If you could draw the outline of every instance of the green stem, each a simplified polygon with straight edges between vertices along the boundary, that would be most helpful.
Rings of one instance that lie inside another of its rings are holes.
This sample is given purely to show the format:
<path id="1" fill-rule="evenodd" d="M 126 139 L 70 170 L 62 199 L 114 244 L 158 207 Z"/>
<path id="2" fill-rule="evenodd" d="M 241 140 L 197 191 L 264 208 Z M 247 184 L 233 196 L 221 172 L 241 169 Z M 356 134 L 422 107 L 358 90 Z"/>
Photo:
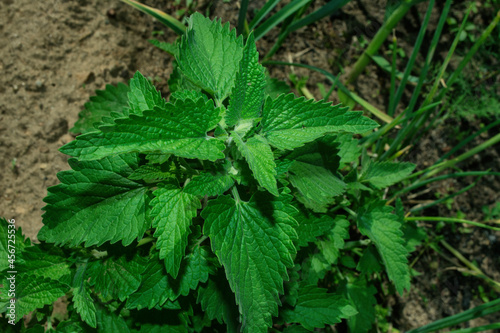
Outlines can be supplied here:
<path id="1" fill-rule="evenodd" d="M 442 171 L 450 167 L 454 166 L 458 163 L 482 151 L 483 150 L 500 142 L 500 133 L 492 138 L 486 141 L 472 149 L 461 155 L 455 158 L 450 160 L 444 161 L 429 168 L 425 170 L 423 170 L 425 174 L 418 180 L 420 181 L 429 178 Z M 426 174 L 425 171 L 429 171 Z"/>
<path id="2" fill-rule="evenodd" d="M 375 55 L 387 38 L 393 29 L 397 24 L 406 14 L 412 6 L 419 2 L 421 2 L 424 0 L 417 0 L 409 1 L 407 0 L 402 3 L 392 14 L 384 23 L 375 36 L 365 51 L 354 65 L 352 70 L 346 83 L 346 85 L 353 83 L 371 61 L 371 56 Z"/>
<path id="3" fill-rule="evenodd" d="M 234 186 L 231 188 L 231 192 L 233 196 L 236 201 L 236 203 L 239 203 L 241 200 L 239 196 L 238 190 L 237 190 L 236 186 Z"/>
<path id="4" fill-rule="evenodd" d="M 418 216 L 416 217 L 405 217 L 406 222 L 407 221 L 420 221 L 439 222 L 456 223 L 460 223 L 472 225 L 487 229 L 498 231 L 500 231 L 500 227 L 494 227 L 487 225 L 483 223 L 467 220 L 463 219 L 446 217 L 440 217 Z"/>

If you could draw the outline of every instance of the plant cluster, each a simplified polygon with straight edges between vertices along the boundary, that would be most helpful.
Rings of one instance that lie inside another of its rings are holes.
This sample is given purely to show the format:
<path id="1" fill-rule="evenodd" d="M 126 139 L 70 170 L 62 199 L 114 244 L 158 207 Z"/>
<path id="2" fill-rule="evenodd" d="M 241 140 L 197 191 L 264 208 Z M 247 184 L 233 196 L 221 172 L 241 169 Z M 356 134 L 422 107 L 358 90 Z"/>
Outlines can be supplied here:
<path id="1" fill-rule="evenodd" d="M 410 223 L 404 222 L 401 210 L 397 211 L 380 198 L 384 188 L 408 176 L 415 166 L 408 163 L 374 162 L 359 148 L 353 133 L 364 133 L 378 127 L 374 121 L 339 105 L 297 98 L 292 94 L 275 92 L 259 61 L 252 33 L 245 41 L 226 25 L 195 13 L 189 20 L 189 27 L 175 47 L 176 71 L 170 80 L 171 96 L 167 102 L 148 80 L 137 72 L 128 85 L 108 86 L 87 104 L 73 130 L 84 133 L 60 149 L 72 157 L 69 161 L 72 170 L 58 173 L 60 184 L 50 188 L 43 217 L 44 226 L 38 234 L 41 246 L 18 238 L 20 268 L 17 304 L 17 320 L 32 310 L 50 304 L 63 295 L 72 296 L 68 319 L 56 327 L 77 327 L 82 330 L 145 332 L 174 328 L 178 331 L 200 331 L 204 327 L 230 331 L 265 332 L 272 324 L 295 323 L 307 329 L 319 328 L 347 319 L 352 331 L 367 331 L 374 320 L 375 288 L 369 277 L 372 272 L 381 273 L 383 268 L 399 293 L 410 287 L 407 257 L 413 246 L 406 235 L 417 230 Z M 357 251 L 344 253 L 345 241 L 351 233 L 361 233 L 364 246 Z"/>

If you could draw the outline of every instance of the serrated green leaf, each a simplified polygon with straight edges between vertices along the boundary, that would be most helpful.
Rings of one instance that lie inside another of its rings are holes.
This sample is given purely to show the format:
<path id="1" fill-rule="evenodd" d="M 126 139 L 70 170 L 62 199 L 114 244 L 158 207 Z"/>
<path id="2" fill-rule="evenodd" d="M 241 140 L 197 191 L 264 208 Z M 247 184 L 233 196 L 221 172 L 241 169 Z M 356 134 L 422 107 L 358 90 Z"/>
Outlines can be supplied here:
<path id="1" fill-rule="evenodd" d="M 31 275 L 41 276 L 55 280 L 59 280 L 65 276 L 69 276 L 71 274 L 70 265 L 64 254 L 59 248 L 53 247 L 51 248 L 47 246 L 41 249 L 40 245 L 35 245 L 37 246 L 27 247 L 22 252 L 22 262 L 17 265 L 18 270 Z"/>
<path id="2" fill-rule="evenodd" d="M 274 78 L 270 78 L 269 75 L 266 75 L 266 81 L 265 94 L 275 100 L 278 96 L 282 94 L 286 94 L 290 93 L 291 87 L 285 82 Z"/>
<path id="3" fill-rule="evenodd" d="M 322 328 L 326 325 L 332 325 L 340 322 L 343 318 L 347 318 L 356 314 L 356 310 L 350 305 L 347 299 L 340 295 L 328 294 L 326 289 L 311 285 L 300 287 L 297 303 L 294 309 L 285 309 L 280 312 L 285 321 L 291 323 L 299 323 L 307 329 L 311 330 L 315 328 Z"/>
<path id="4" fill-rule="evenodd" d="M 2 276 L 0 284 L 4 284 L 0 290 L 0 313 L 13 313 L 10 308 L 14 308 L 15 318 L 7 315 L 7 319 L 14 319 L 14 322 L 21 320 L 23 316 L 36 309 L 55 302 L 58 298 L 63 296 L 71 289 L 67 285 L 58 281 L 40 276 L 26 274 L 13 274 L 7 273 Z M 11 281 L 14 285 L 14 296 L 9 296 Z M 11 303 L 13 299 L 15 302 Z"/>
<path id="5" fill-rule="evenodd" d="M 78 267 L 76 271 L 75 276 L 72 283 L 73 291 L 73 303 L 76 310 L 79 314 L 82 320 L 87 323 L 90 327 L 96 328 L 97 324 L 96 309 L 94 300 L 91 298 L 88 283 L 85 278 L 85 272 L 87 267 L 86 263 Z M 59 331 L 59 325 L 58 328 Z"/>
<path id="6" fill-rule="evenodd" d="M 291 183 L 298 191 L 297 199 L 303 203 L 306 207 L 311 209 L 316 212 L 323 213 L 327 212 L 327 207 L 335 202 L 335 197 L 340 195 L 345 191 L 346 185 L 343 181 L 333 175 L 332 172 L 323 167 L 299 161 L 295 161 L 293 165 L 289 169 L 289 178 Z"/>
<path id="7" fill-rule="evenodd" d="M 99 308 L 96 313 L 97 321 L 97 332 L 100 333 L 118 332 L 123 333 L 129 333 L 131 332 L 124 318 L 114 313 L 112 313 L 105 309 Z"/>
<path id="8" fill-rule="evenodd" d="M 349 238 L 349 228 L 350 224 L 348 220 L 346 220 L 344 216 L 336 216 L 331 228 L 324 239 L 318 242 L 318 248 L 325 259 L 330 265 L 336 264 L 337 260 L 340 255 L 340 249 L 343 249 L 344 245 L 344 240 Z"/>
<path id="9" fill-rule="evenodd" d="M 383 201 L 363 207 L 358 213 L 357 221 L 360 232 L 370 238 L 374 243 L 383 261 L 390 280 L 392 280 L 399 294 L 403 294 L 404 290 L 410 290 L 410 276 L 407 257 L 409 253 L 405 246 L 405 242 L 401 228 L 402 223 L 397 216 L 391 213 L 393 208 L 389 206 L 385 206 Z"/>
<path id="10" fill-rule="evenodd" d="M 408 177 L 415 168 L 417 166 L 413 164 L 405 162 L 372 162 L 367 169 L 361 176 L 360 181 L 369 183 L 378 189 L 385 188 L 394 184 Z"/>
<path id="11" fill-rule="evenodd" d="M 367 285 L 367 282 L 363 279 L 356 279 L 354 282 L 347 285 L 347 295 L 352 305 L 357 311 L 358 313 L 348 319 L 349 332 L 364 333 L 369 331 L 375 321 L 375 306 L 377 302 L 375 295 L 377 292 L 376 288 L 372 285 Z"/>
<path id="12" fill-rule="evenodd" d="M 147 165 L 142 165 L 131 174 L 128 178 L 132 180 L 141 180 L 150 181 L 159 180 L 163 180 L 171 178 L 175 178 L 175 174 L 171 172 L 170 168 L 163 168 L 163 166 L 146 164 Z"/>
<path id="13" fill-rule="evenodd" d="M 173 69 L 167 82 L 171 93 L 182 91 L 192 91 L 201 92 L 201 88 L 195 85 L 183 74 L 179 68 L 177 61 L 173 61 Z"/>
<path id="14" fill-rule="evenodd" d="M 137 333 L 187 333 L 188 331 L 187 324 L 173 325 L 150 324 L 148 324 L 150 323 L 142 325 L 141 324 L 139 332 Z"/>
<path id="15" fill-rule="evenodd" d="M 338 151 L 337 155 L 341 158 L 339 162 L 341 166 L 351 163 L 358 160 L 361 154 L 361 147 L 358 145 L 359 141 L 353 137 L 352 133 L 341 133 L 343 134 L 338 134 L 332 137 L 333 141 L 338 144 Z M 331 137 L 328 136 L 324 138 Z"/>
<path id="16" fill-rule="evenodd" d="M 226 174 L 218 173 L 214 175 L 206 172 L 192 178 L 188 184 L 184 188 L 184 192 L 187 193 L 198 196 L 213 196 L 222 195 L 226 191 L 233 186 L 234 182 L 230 175 Z"/>
<path id="17" fill-rule="evenodd" d="M 148 110 L 152 110 L 156 107 L 163 109 L 166 107 L 166 102 L 161 95 L 160 91 L 157 91 L 153 84 L 147 79 L 139 72 L 136 72 L 134 76 L 130 81 L 130 90 L 128 93 L 128 99 L 130 108 L 132 113 L 139 115 L 144 111 Z"/>
<path id="18" fill-rule="evenodd" d="M 242 315 L 242 331 L 259 332 L 265 332 L 272 323 L 271 317 L 277 315 L 279 300 L 279 294 L 283 294 L 283 281 L 288 279 L 286 268 L 293 266 L 293 258 L 296 252 L 293 242 L 296 237 L 295 229 L 296 221 L 290 216 L 288 203 L 279 199 L 275 200 L 262 192 L 251 198 L 250 202 L 234 201 L 230 196 L 221 196 L 214 200 L 210 201 L 202 213 L 205 220 L 204 233 L 210 237 L 212 247 L 225 269 L 230 286 L 234 293 Z"/>
<path id="19" fill-rule="evenodd" d="M 270 146 L 263 137 L 256 135 L 244 142 L 237 133 L 233 133 L 233 138 L 240 152 L 248 163 L 253 174 L 258 183 L 272 194 L 278 197 L 278 191 L 276 179 L 277 172 L 276 171 L 276 165 L 274 161 L 274 156 Z"/>
<path id="20" fill-rule="evenodd" d="M 84 109 L 79 114 L 79 118 L 70 132 L 75 133 L 86 133 L 96 131 L 99 125 L 102 125 L 102 119 L 106 117 L 112 117 L 113 112 L 114 114 L 128 116 L 129 112 L 128 99 L 127 95 L 130 90 L 128 86 L 119 82 L 117 86 L 110 85 L 106 85 L 105 90 L 97 90 L 95 96 L 90 97 L 90 101 L 85 104 Z"/>
<path id="21" fill-rule="evenodd" d="M 227 332 L 237 332 L 239 323 L 238 321 L 239 315 L 233 294 L 227 292 L 230 288 L 226 278 L 223 274 L 219 274 L 216 276 L 210 276 L 210 277 L 206 286 L 200 286 L 198 293 L 197 303 L 200 303 L 203 309 L 211 320 L 216 319 L 220 323 L 226 323 L 227 327 Z"/>
<path id="22" fill-rule="evenodd" d="M 243 55 L 243 44 L 242 37 L 237 37 L 234 29 L 230 32 L 229 23 L 222 25 L 220 20 L 212 21 L 199 13 L 194 13 L 189 19 L 189 26 L 179 45 L 179 56 L 177 60 L 179 67 L 182 72 L 191 82 L 213 95 L 218 101 L 222 102 L 230 93 L 235 83 L 235 79 L 238 69 L 239 63 Z"/>
<path id="23" fill-rule="evenodd" d="M 331 103 L 317 102 L 303 98 L 297 98 L 292 94 L 278 96 L 275 100 L 268 98 L 265 103 L 263 110 L 263 118 L 261 122 L 262 128 L 262 133 L 266 138 L 270 144 L 280 149 L 290 150 L 301 146 L 331 132 L 335 133 L 342 132 L 362 133 L 373 129 L 378 126 L 373 120 L 362 116 L 362 112 L 351 112 L 339 105 L 332 106 Z"/>
<path id="24" fill-rule="evenodd" d="M 130 295 L 127 300 L 126 307 L 129 309 L 136 309 L 140 310 L 144 308 L 151 309 L 157 305 L 161 305 L 166 302 L 166 301 L 172 293 L 168 283 L 168 278 L 164 264 L 160 261 L 153 257 L 149 261 L 144 271 L 141 276 L 141 284 L 137 291 Z"/>
<path id="25" fill-rule="evenodd" d="M 167 272 L 175 279 L 179 271 L 181 261 L 184 256 L 186 247 L 188 243 L 188 237 L 191 232 L 190 227 L 192 223 L 192 219 L 197 216 L 197 209 L 201 209 L 201 203 L 197 197 L 171 185 L 158 188 L 153 194 L 157 197 L 151 201 L 151 215 L 153 219 L 152 225 L 156 230 L 154 235 L 157 239 L 157 246 L 160 259 L 164 259 Z"/>
<path id="26" fill-rule="evenodd" d="M 379 258 L 376 252 L 376 250 L 373 246 L 369 246 L 364 250 L 356 268 L 359 271 L 364 274 L 368 274 L 377 273 L 381 271 L 382 267 L 379 263 Z"/>
<path id="27" fill-rule="evenodd" d="M 259 56 L 255 44 L 253 33 L 249 34 L 243 53 L 243 57 L 239 65 L 239 70 L 236 79 L 236 83 L 233 89 L 226 115 L 226 125 L 230 127 L 236 125 L 242 120 L 251 120 L 259 117 L 262 105 L 264 100 L 265 80 L 264 69 L 259 63 Z"/>
<path id="28" fill-rule="evenodd" d="M 15 255 L 15 261 L 18 262 L 22 259 L 22 255 L 23 249 L 31 244 L 29 238 L 25 239 L 23 235 L 21 227 L 16 228 L 15 219 L 11 219 L 7 220 L 0 216 L 0 272 L 9 268 L 9 255 Z M 13 223 L 9 223 L 8 221 L 13 221 Z M 11 260 L 13 259 L 11 256 Z"/>
<path id="29" fill-rule="evenodd" d="M 223 151 L 225 147 L 223 142 L 213 137 L 208 136 L 207 132 L 213 129 L 220 120 L 219 109 L 215 108 L 212 101 L 205 102 L 201 98 L 195 101 L 189 99 L 183 100 L 176 100 L 175 104 L 167 103 L 164 109 L 156 108 L 152 111 L 145 111 L 142 116 L 132 115 L 126 119 L 117 119 L 112 126 L 101 127 L 101 132 L 95 132 L 82 135 L 75 140 L 60 148 L 60 152 L 77 157 L 81 160 L 90 160 L 97 159 L 107 156 L 130 152 L 153 153 L 170 153 L 180 157 L 206 159 L 214 161 L 219 158 L 224 158 Z"/>
<path id="30" fill-rule="evenodd" d="M 309 242 L 313 242 L 316 241 L 317 237 L 324 235 L 325 233 L 333 227 L 335 222 L 333 218 L 327 215 L 321 214 L 315 214 L 306 209 L 302 206 L 303 207 L 297 207 L 297 213 L 294 217 L 300 225 L 296 229 L 297 235 L 298 233 L 297 244 L 298 246 L 303 247 L 307 246 Z"/>
<path id="31" fill-rule="evenodd" d="M 126 154 L 106 158 L 95 161 L 78 161 L 72 158 L 68 161 L 73 170 L 58 173 L 61 184 L 48 188 L 48 195 L 44 200 L 47 204 L 44 208 L 43 221 L 44 225 L 38 235 L 38 239 L 57 244 L 68 244 L 73 247 L 82 243 L 87 247 L 94 245 L 100 245 L 107 241 L 114 243 L 121 240 L 124 246 L 128 245 L 142 236 L 150 224 L 146 216 L 146 207 L 149 200 L 146 187 L 127 178 L 138 167 L 139 159 L 138 154 Z"/>
<path id="32" fill-rule="evenodd" d="M 86 271 L 86 276 L 89 277 L 89 284 L 94 287 L 95 292 L 102 295 L 103 299 L 118 299 L 123 302 L 127 297 L 138 289 L 141 282 L 141 274 L 144 270 L 146 262 L 142 257 L 137 255 L 132 258 L 128 258 L 125 256 L 116 257 L 112 256 L 96 261 L 89 262 Z"/>
<path id="33" fill-rule="evenodd" d="M 141 276 L 142 281 L 137 291 L 130 295 L 127 301 L 127 308 L 132 309 L 136 308 L 139 310 L 143 308 L 151 309 L 156 306 L 161 306 L 169 299 L 174 302 L 180 295 L 184 296 L 188 295 L 190 291 L 196 289 L 199 283 L 203 283 L 207 281 L 210 273 L 211 275 L 215 268 L 213 255 L 204 247 L 195 245 L 191 251 L 182 262 L 176 279 L 172 278 L 166 271 L 164 265 L 157 256 L 152 257 Z"/>
<path id="34" fill-rule="evenodd" d="M 149 39 L 148 42 L 162 50 L 168 53 L 173 56 L 176 56 L 177 52 L 178 54 L 178 49 L 177 45 L 172 43 L 162 42 L 158 40 L 154 39 Z"/>

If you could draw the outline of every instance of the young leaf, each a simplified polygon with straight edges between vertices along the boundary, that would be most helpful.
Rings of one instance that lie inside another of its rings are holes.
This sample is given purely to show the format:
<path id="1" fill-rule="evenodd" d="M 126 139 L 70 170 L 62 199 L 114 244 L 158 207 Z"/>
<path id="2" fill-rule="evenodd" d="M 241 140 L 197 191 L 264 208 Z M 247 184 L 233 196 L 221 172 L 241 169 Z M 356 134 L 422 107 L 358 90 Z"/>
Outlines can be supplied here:
<path id="1" fill-rule="evenodd" d="M 232 126 L 236 125 L 242 120 L 251 120 L 259 117 L 261 108 L 264 100 L 264 93 L 266 82 L 263 68 L 258 61 L 258 53 L 255 44 L 253 32 L 248 37 L 243 54 L 243 58 L 240 62 L 239 67 L 239 71 L 236 77 L 236 83 L 231 96 L 226 116 L 226 126 Z"/>
<path id="2" fill-rule="evenodd" d="M 263 110 L 263 118 L 261 122 L 262 128 L 262 133 L 267 139 L 269 143 L 277 148 L 290 150 L 299 147 L 320 137 L 329 132 L 343 132 L 362 133 L 374 129 L 378 125 L 372 120 L 362 116 L 362 112 L 349 112 L 347 108 L 343 108 L 339 105 L 333 106 L 329 103 L 321 102 L 316 102 L 302 98 L 297 98 L 292 94 L 278 96 L 275 100 L 268 98 L 265 103 Z"/>
<path id="3" fill-rule="evenodd" d="M 85 278 L 85 272 L 87 267 L 86 263 L 78 267 L 75 274 L 72 285 L 73 289 L 73 302 L 76 310 L 80 315 L 81 319 L 85 322 L 91 327 L 96 328 L 97 323 L 96 320 L 96 308 L 93 300 L 90 295 L 90 290 L 87 282 Z"/>
<path id="4" fill-rule="evenodd" d="M 272 323 L 271 317 L 278 314 L 279 294 L 283 294 L 283 281 L 288 279 L 286 268 L 293 266 L 293 258 L 296 252 L 293 242 L 296 236 L 295 231 L 296 221 L 289 215 L 288 203 L 278 200 L 274 200 L 267 195 L 255 195 L 249 202 L 237 201 L 228 196 L 221 196 L 209 202 L 207 206 L 202 212 L 202 216 L 205 220 L 204 233 L 210 237 L 213 250 L 224 267 L 228 281 L 236 297 L 236 301 L 242 315 L 242 330 L 252 332 L 265 332 Z"/>
<path id="5" fill-rule="evenodd" d="M 234 182 L 230 175 L 218 173 L 214 175 L 210 173 L 203 173 L 193 178 L 184 188 L 184 192 L 194 195 L 203 197 L 204 196 L 211 196 L 222 195 L 226 191 L 232 186 L 233 186 Z"/>
<path id="6" fill-rule="evenodd" d="M 149 200 L 146 187 L 127 178 L 138 167 L 139 159 L 138 154 L 126 154 L 102 159 L 95 161 L 78 161 L 72 158 L 68 161 L 73 170 L 60 172 L 58 177 L 62 183 L 48 189 L 48 196 L 43 200 L 48 204 L 42 209 L 46 211 L 43 218 L 44 225 L 38 235 L 38 239 L 57 244 L 67 244 L 75 246 L 85 242 L 85 246 L 100 245 L 107 241 L 114 243 L 120 241 L 126 246 L 142 236 L 150 224 L 146 217 L 146 206 Z"/>
<path id="7" fill-rule="evenodd" d="M 391 162 L 372 162 L 367 169 L 362 175 L 360 181 L 364 182 L 368 182 L 375 187 L 379 189 L 388 187 L 404 179 L 409 176 L 416 166 L 416 165 L 409 163 L 403 162 L 399 163 Z"/>
<path id="8" fill-rule="evenodd" d="M 236 143 L 238 149 L 247 161 L 254 176 L 262 187 L 268 190 L 273 195 L 278 196 L 278 191 L 276 179 L 276 165 L 274 161 L 274 156 L 270 146 L 263 137 L 256 135 L 244 142 L 237 133 L 234 132 L 232 136 Z"/>
<path id="9" fill-rule="evenodd" d="M 184 256 L 186 247 L 188 242 L 188 237 L 193 218 L 197 216 L 197 209 L 201 208 L 200 200 L 195 196 L 184 192 L 180 189 L 172 185 L 167 185 L 161 187 L 153 193 L 157 197 L 151 201 L 151 205 L 152 209 L 150 214 L 153 218 L 153 226 L 156 230 L 154 236 L 158 238 L 157 247 L 160 251 L 159 255 L 160 259 L 164 259 L 167 272 L 175 279 L 179 271 L 181 261 Z"/>
<path id="10" fill-rule="evenodd" d="M 75 133 L 86 133 L 96 131 L 98 130 L 96 125 L 102 124 L 102 119 L 106 117 L 111 117 L 112 113 L 116 113 L 127 116 L 129 115 L 129 109 L 127 93 L 131 90 L 128 86 L 122 83 L 118 83 L 118 86 L 106 85 L 105 90 L 96 90 L 96 96 L 90 97 L 90 101 L 85 104 L 85 109 L 79 113 L 79 118 L 70 132 Z"/>
<path id="11" fill-rule="evenodd" d="M 299 161 L 295 161 L 289 169 L 289 177 L 291 184 L 299 191 L 297 199 L 303 203 L 306 207 L 311 209 L 316 212 L 323 213 L 327 211 L 327 206 L 335 202 L 335 197 L 341 194 L 345 191 L 346 185 L 343 181 L 333 175 L 332 172 L 323 167 Z"/>
<path id="12" fill-rule="evenodd" d="M 409 253 L 405 246 L 405 243 L 401 229 L 401 222 L 396 215 L 391 213 L 393 208 L 389 206 L 385 206 L 383 202 L 381 202 L 362 207 L 358 213 L 357 224 L 361 233 L 369 237 L 375 244 L 385 265 L 389 277 L 394 283 L 397 291 L 402 295 L 405 289 L 410 290 L 410 276 L 407 257 Z"/>
<path id="13" fill-rule="evenodd" d="M 115 257 L 108 257 L 102 260 L 94 261 L 88 263 L 86 271 L 86 277 L 89 277 L 89 284 L 94 287 L 94 291 L 101 294 L 104 300 L 113 298 L 123 301 L 131 294 L 139 288 L 141 281 L 141 274 L 144 270 L 146 262 L 142 257 L 137 255 L 130 259 L 125 256 Z"/>
<path id="14" fill-rule="evenodd" d="M 220 122 L 219 108 L 215 108 L 212 101 L 206 102 L 201 98 L 195 101 L 189 99 L 183 100 L 176 100 L 175 104 L 167 103 L 164 109 L 156 108 L 152 111 L 145 111 L 142 116 L 131 115 L 128 119 L 116 119 L 113 126 L 101 127 L 101 132 L 95 132 L 82 135 L 75 140 L 62 147 L 60 151 L 66 154 L 77 157 L 81 160 L 91 160 L 113 155 L 130 152 L 155 153 L 170 153 L 180 157 L 206 159 L 214 161 L 219 158 L 224 158 L 223 151 L 225 147 L 223 142 L 206 134 Z"/>
<path id="15" fill-rule="evenodd" d="M 340 322 L 343 318 L 347 318 L 356 314 L 357 312 L 349 303 L 345 298 L 339 295 L 332 294 L 328 294 L 326 289 L 311 285 L 307 285 L 300 288 L 297 303 L 294 309 L 285 309 L 280 312 L 285 321 L 291 323 L 299 323 L 309 330 L 316 328 L 322 328 L 326 325 L 332 325 Z"/>
<path id="16" fill-rule="evenodd" d="M 132 113 L 139 115 L 141 115 L 143 111 L 152 110 L 156 107 L 163 109 L 166 108 L 166 102 L 161 95 L 160 91 L 157 91 L 153 84 L 147 79 L 139 72 L 136 72 L 134 76 L 130 82 L 130 90 L 128 93 L 128 99 L 130 108 Z"/>
<path id="17" fill-rule="evenodd" d="M 237 38 L 235 30 L 230 31 L 229 24 L 222 25 L 220 21 L 212 21 L 199 13 L 194 13 L 189 19 L 189 26 L 179 45 L 179 56 L 177 60 L 180 69 L 185 76 L 193 83 L 214 96 L 221 103 L 230 93 L 235 83 L 235 76 L 238 70 L 239 63 L 243 55 L 243 42 L 241 36 Z"/>

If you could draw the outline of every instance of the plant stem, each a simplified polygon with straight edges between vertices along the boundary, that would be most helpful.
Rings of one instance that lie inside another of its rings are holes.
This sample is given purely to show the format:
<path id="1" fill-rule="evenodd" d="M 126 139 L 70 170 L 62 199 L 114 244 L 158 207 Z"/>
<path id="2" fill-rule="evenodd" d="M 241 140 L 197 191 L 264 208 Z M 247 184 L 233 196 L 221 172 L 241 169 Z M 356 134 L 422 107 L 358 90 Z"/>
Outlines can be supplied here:
<path id="1" fill-rule="evenodd" d="M 489 226 L 483 223 L 468 220 L 456 218 L 444 217 L 440 217 L 418 216 L 416 217 L 405 217 L 406 222 L 407 221 L 426 221 L 439 222 L 458 223 L 462 223 L 476 226 L 491 230 L 500 231 L 500 227 L 495 227 Z"/>
<path id="2" fill-rule="evenodd" d="M 384 23 L 378 31 L 369 45 L 365 51 L 354 65 L 351 71 L 348 79 L 346 85 L 353 83 L 369 63 L 371 61 L 371 57 L 378 51 L 389 35 L 393 29 L 397 24 L 406 14 L 412 6 L 419 2 L 421 2 L 424 0 L 408 1 L 408 0 L 401 3 L 401 4 Z"/>

